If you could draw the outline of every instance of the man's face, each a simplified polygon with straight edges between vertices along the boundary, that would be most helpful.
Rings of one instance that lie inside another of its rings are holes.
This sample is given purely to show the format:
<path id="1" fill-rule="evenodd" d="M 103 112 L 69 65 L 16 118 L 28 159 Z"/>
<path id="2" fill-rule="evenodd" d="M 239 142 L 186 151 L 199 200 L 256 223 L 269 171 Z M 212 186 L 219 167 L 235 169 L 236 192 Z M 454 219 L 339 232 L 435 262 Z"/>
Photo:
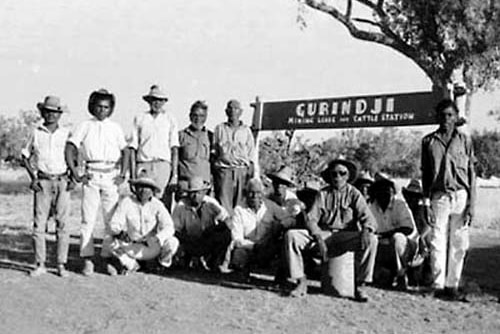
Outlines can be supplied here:
<path id="1" fill-rule="evenodd" d="M 105 99 L 102 99 L 97 101 L 93 107 L 93 114 L 97 119 L 101 121 L 107 118 L 111 113 L 111 104 L 109 100 Z"/>
<path id="2" fill-rule="evenodd" d="M 334 188 L 339 189 L 346 185 L 347 181 L 349 177 L 349 171 L 346 166 L 340 164 L 336 164 L 330 171 L 330 177 L 331 183 Z"/>
<path id="3" fill-rule="evenodd" d="M 369 197 L 369 193 L 370 183 L 363 183 L 359 186 L 359 190 L 365 199 Z"/>
<path id="4" fill-rule="evenodd" d="M 263 192 L 259 190 L 251 189 L 250 188 L 247 192 L 247 204 L 250 208 L 255 209 L 259 209 L 263 201 Z"/>
<path id="5" fill-rule="evenodd" d="M 381 191 L 375 194 L 375 199 L 378 203 L 381 208 L 385 211 L 392 200 L 394 196 L 394 191 L 392 188 L 388 188 Z"/>
<path id="6" fill-rule="evenodd" d="M 231 106 L 226 109 L 226 114 L 228 118 L 229 122 L 234 122 L 232 123 L 239 121 L 240 118 L 242 114 L 243 109 L 233 106 Z"/>
<path id="7" fill-rule="evenodd" d="M 450 107 L 446 108 L 438 113 L 437 118 L 438 116 L 438 122 L 440 126 L 441 129 L 446 130 L 450 130 L 454 128 L 458 119 L 458 115 L 454 109 L 454 108 L 450 106 Z"/>
<path id="8" fill-rule="evenodd" d="M 49 125 L 57 124 L 58 123 L 60 119 L 62 114 L 61 112 L 45 109 L 43 109 L 41 113 L 41 115 L 44 121 L 44 124 Z"/>
<path id="9" fill-rule="evenodd" d="M 207 110 L 202 108 L 195 108 L 190 114 L 190 118 L 191 124 L 196 130 L 200 130 L 204 127 L 207 117 Z"/>
<path id="10" fill-rule="evenodd" d="M 273 187 L 275 195 L 276 196 L 279 198 L 284 200 L 286 196 L 286 192 L 288 188 L 288 186 L 282 183 L 275 181 L 273 181 Z"/>
<path id="11" fill-rule="evenodd" d="M 188 196 L 191 206 L 196 207 L 198 207 L 202 202 L 205 195 L 205 190 L 198 190 L 200 191 L 196 191 L 190 192 L 189 191 Z"/>
<path id="12" fill-rule="evenodd" d="M 157 113 L 161 112 L 166 101 L 162 99 L 153 99 L 149 102 L 151 110 L 153 113 Z"/>
<path id="13" fill-rule="evenodd" d="M 136 194 L 137 198 L 140 202 L 144 204 L 151 200 L 154 194 L 154 190 L 149 187 L 141 186 L 136 186 Z"/>

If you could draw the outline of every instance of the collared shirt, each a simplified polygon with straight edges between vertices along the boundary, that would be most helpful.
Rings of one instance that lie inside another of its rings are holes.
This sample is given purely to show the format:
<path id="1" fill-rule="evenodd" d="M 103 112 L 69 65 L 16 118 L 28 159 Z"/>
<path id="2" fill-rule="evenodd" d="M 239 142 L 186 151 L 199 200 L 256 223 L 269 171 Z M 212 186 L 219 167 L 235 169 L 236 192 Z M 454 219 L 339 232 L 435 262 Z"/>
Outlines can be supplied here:
<path id="1" fill-rule="evenodd" d="M 470 191 L 474 169 L 473 165 L 474 159 L 472 140 L 468 135 L 456 130 L 454 132 L 449 143 L 444 142 L 438 130 L 429 134 L 423 138 L 422 143 L 421 170 L 422 168 L 422 183 L 424 194 L 429 197 L 434 193 L 439 192 L 448 192 L 463 189 Z"/>
<path id="2" fill-rule="evenodd" d="M 129 196 L 122 199 L 118 205 L 114 213 L 110 223 L 110 229 L 113 234 L 119 234 L 122 230 L 126 232 L 132 241 L 140 242 L 145 241 L 148 237 L 155 236 L 160 240 L 160 244 L 163 244 L 167 238 L 174 235 L 174 224 L 170 215 L 161 201 L 154 197 L 148 202 L 142 205 L 135 197 Z"/>
<path id="3" fill-rule="evenodd" d="M 416 228 L 412 213 L 405 201 L 403 199 L 393 198 L 384 212 L 376 201 L 375 201 L 370 204 L 370 209 L 377 222 L 377 233 L 381 234 L 395 230 L 399 228 L 406 227 L 412 230 L 411 236 L 418 234 Z"/>
<path id="4" fill-rule="evenodd" d="M 312 234 L 320 233 L 323 230 L 331 231 L 340 230 L 359 231 L 363 228 L 367 228 L 375 232 L 376 230 L 376 222 L 362 194 L 353 185 L 347 184 L 342 188 L 338 190 L 330 186 L 324 189 L 320 193 L 321 197 L 317 204 L 315 204 L 308 214 L 307 224 L 308 228 Z"/>
<path id="5" fill-rule="evenodd" d="M 65 128 L 59 127 L 53 132 L 50 132 L 45 126 L 41 125 L 32 131 L 25 146 L 21 152 L 24 157 L 29 159 L 34 158 L 33 163 L 35 168 L 40 171 L 49 174 L 64 174 L 67 170 L 67 166 L 65 160 L 65 145 L 69 136 L 69 130 Z"/>
<path id="6" fill-rule="evenodd" d="M 136 158 L 138 162 L 147 162 L 157 160 L 171 161 L 171 148 L 179 146 L 178 131 L 177 121 L 167 112 L 163 111 L 154 116 L 150 112 L 146 112 L 139 115 L 134 118 L 133 129 L 129 146 L 137 150 L 137 156 Z"/>
<path id="7" fill-rule="evenodd" d="M 82 151 L 84 160 L 90 162 L 118 162 L 121 156 L 121 152 L 126 146 L 126 141 L 121 126 L 107 118 L 101 121 L 95 118 L 80 123 L 69 137 L 68 141 L 72 143 Z"/>
<path id="8" fill-rule="evenodd" d="M 173 219 L 176 231 L 193 238 L 198 238 L 202 236 L 202 234 L 207 228 L 215 226 L 226 221 L 229 217 L 228 212 L 214 199 L 208 196 L 205 196 L 199 208 L 195 208 L 182 201 L 175 207 L 173 214 Z"/>
<path id="9" fill-rule="evenodd" d="M 210 181 L 210 156 L 212 148 L 213 134 L 204 127 L 201 131 L 196 131 L 190 126 L 179 132 L 179 179 L 190 179 L 194 176 L 201 176 L 204 180 Z"/>
<path id="10" fill-rule="evenodd" d="M 227 122 L 216 125 L 214 132 L 214 144 L 216 152 L 216 160 L 215 165 L 218 167 L 240 167 L 249 166 L 252 161 L 255 168 L 258 168 L 257 156 L 255 147 L 254 138 L 250 129 L 248 126 L 242 123 L 235 127 L 230 126 Z"/>
<path id="11" fill-rule="evenodd" d="M 281 221 L 287 217 L 286 211 L 270 200 L 264 199 L 262 204 L 256 212 L 245 204 L 241 206 L 239 205 L 235 207 L 233 216 L 229 225 L 230 225 L 232 237 L 236 245 L 242 247 L 254 244 L 265 239 L 273 234 L 276 228 Z"/>

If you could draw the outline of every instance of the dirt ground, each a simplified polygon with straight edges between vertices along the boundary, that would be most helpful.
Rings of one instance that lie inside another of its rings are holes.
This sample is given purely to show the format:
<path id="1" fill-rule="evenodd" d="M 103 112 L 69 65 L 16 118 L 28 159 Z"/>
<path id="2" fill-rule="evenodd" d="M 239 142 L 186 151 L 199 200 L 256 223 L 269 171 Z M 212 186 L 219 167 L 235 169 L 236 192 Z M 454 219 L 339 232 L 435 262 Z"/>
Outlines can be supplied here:
<path id="1" fill-rule="evenodd" d="M 31 279 L 27 274 L 32 267 L 33 257 L 30 234 L 31 218 L 31 194 L 0 195 L 0 333 L 260 333 L 500 333 L 500 304 L 496 302 L 500 287 L 500 230 L 488 222 L 478 224 L 471 234 L 472 246 L 467 259 L 464 276 L 464 287 L 469 293 L 470 303 L 455 303 L 436 299 L 428 295 L 415 292 L 406 293 L 373 288 L 366 288 L 371 300 L 367 304 L 321 295 L 318 282 L 311 282 L 308 298 L 296 300 L 285 297 L 272 283 L 271 277 L 259 275 L 254 277 L 250 285 L 236 284 L 228 278 L 196 272 L 169 271 L 162 273 L 139 273 L 124 277 L 110 277 L 101 273 L 89 278 L 79 275 L 78 239 L 73 237 L 69 263 L 70 277 L 64 280 L 53 274 Z M 78 199 L 73 200 L 72 234 L 77 235 L 79 219 Z M 49 252 L 54 252 L 54 235 L 48 237 Z"/>

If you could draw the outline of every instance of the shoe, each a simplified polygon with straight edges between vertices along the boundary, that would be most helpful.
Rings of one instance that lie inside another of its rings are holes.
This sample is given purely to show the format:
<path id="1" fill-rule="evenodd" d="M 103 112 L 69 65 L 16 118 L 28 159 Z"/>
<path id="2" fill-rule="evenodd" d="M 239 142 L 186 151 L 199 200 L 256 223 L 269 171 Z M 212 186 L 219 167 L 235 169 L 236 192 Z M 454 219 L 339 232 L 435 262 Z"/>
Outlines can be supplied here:
<path id="1" fill-rule="evenodd" d="M 107 263 L 106 266 L 106 271 L 108 275 L 112 276 L 116 276 L 118 275 L 118 271 L 111 263 Z"/>
<path id="2" fill-rule="evenodd" d="M 45 266 L 43 265 L 38 265 L 34 270 L 30 272 L 30 276 L 33 277 L 38 277 L 42 275 L 47 273 L 47 270 Z"/>
<path id="3" fill-rule="evenodd" d="M 303 298 L 307 296 L 307 283 L 299 283 L 294 289 L 290 291 L 289 296 L 293 298 Z"/>
<path id="4" fill-rule="evenodd" d="M 84 262 L 84 266 L 82 272 L 83 275 L 88 277 L 93 275 L 94 273 L 94 266 L 93 262 L 89 259 L 85 259 Z"/>
<path id="5" fill-rule="evenodd" d="M 369 298 L 368 297 L 364 292 L 363 290 L 356 287 L 354 295 L 354 300 L 361 303 L 365 303 L 368 302 Z"/>
<path id="6" fill-rule="evenodd" d="M 140 265 L 139 265 L 136 260 L 135 262 L 130 268 L 126 267 L 121 271 L 121 275 L 126 276 L 127 276 L 138 271 L 140 269 Z"/>
<path id="7" fill-rule="evenodd" d="M 65 268 L 64 264 L 58 264 L 57 267 L 57 275 L 63 278 L 69 277 L 69 273 L 68 272 Z"/>
<path id="8" fill-rule="evenodd" d="M 444 292 L 444 297 L 445 299 L 450 301 L 469 302 L 465 293 L 460 292 L 458 288 L 455 288 L 445 287 Z"/>
<path id="9" fill-rule="evenodd" d="M 408 289 L 408 279 L 406 275 L 401 275 L 403 276 L 398 276 L 396 279 L 396 290 L 401 291 L 407 291 Z"/>

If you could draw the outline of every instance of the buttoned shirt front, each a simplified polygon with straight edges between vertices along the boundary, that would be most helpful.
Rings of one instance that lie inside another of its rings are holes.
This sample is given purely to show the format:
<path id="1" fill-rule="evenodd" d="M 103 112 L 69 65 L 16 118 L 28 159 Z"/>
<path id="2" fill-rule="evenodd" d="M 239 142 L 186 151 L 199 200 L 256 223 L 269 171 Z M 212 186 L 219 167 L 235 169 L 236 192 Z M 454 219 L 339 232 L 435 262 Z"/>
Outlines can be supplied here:
<path id="1" fill-rule="evenodd" d="M 254 164 L 254 168 L 258 168 L 258 165 L 254 140 L 252 133 L 249 127 L 242 123 L 234 127 L 233 127 L 226 122 L 217 125 L 214 130 L 214 144 L 216 152 L 216 160 L 215 165 L 219 167 L 242 167 L 249 166 L 251 162 Z"/>
<path id="2" fill-rule="evenodd" d="M 434 193 L 441 192 L 451 192 L 463 189 L 470 191 L 472 181 L 474 157 L 471 137 L 459 131 L 455 130 L 449 143 L 446 143 L 438 130 L 424 137 L 422 141 L 422 157 L 421 161 L 422 175 L 422 183 L 424 194 L 429 197 Z"/>
<path id="3" fill-rule="evenodd" d="M 37 170 L 47 174 L 64 174 L 67 170 L 67 166 L 65 160 L 65 145 L 69 136 L 69 130 L 65 128 L 59 127 L 53 132 L 50 132 L 45 126 L 41 125 L 32 131 L 25 146 L 22 151 L 23 156 L 29 159 L 33 158 L 33 164 L 36 169 Z"/>
<path id="4" fill-rule="evenodd" d="M 197 131 L 190 126 L 179 132 L 179 178 L 188 180 L 195 176 L 201 176 L 205 180 L 210 181 L 210 157 L 212 146 L 212 140 L 213 134 L 205 128 L 204 129 Z"/>
<path id="5" fill-rule="evenodd" d="M 363 228 L 367 228 L 374 232 L 376 231 L 376 222 L 362 194 L 353 185 L 347 184 L 341 189 L 336 189 L 330 186 L 322 190 L 320 194 L 321 198 L 308 213 L 307 225 L 309 230 L 313 234 L 319 233 L 324 230 L 329 231 L 343 230 L 354 231 L 359 231 Z"/>
<path id="6" fill-rule="evenodd" d="M 138 162 L 148 162 L 158 160 L 171 162 L 171 148 L 179 146 L 178 129 L 176 120 L 167 112 L 163 111 L 154 116 L 149 112 L 143 113 L 135 117 L 133 124 L 133 129 L 131 139 L 129 146 L 137 150 L 137 156 L 136 158 Z"/>
<path id="7" fill-rule="evenodd" d="M 376 201 L 375 201 L 370 204 L 370 209 L 376 220 L 377 224 L 377 233 L 381 234 L 395 230 L 403 227 L 410 228 L 412 231 L 411 236 L 415 235 L 416 237 L 417 232 L 412 213 L 405 201 L 398 198 L 393 198 L 384 212 Z"/>
<path id="8" fill-rule="evenodd" d="M 194 238 L 200 238 L 202 234 L 207 228 L 212 227 L 225 222 L 229 217 L 227 211 L 214 199 L 208 196 L 205 196 L 199 208 L 196 208 L 182 201 L 175 207 L 173 214 L 173 219 L 176 231 L 189 237 Z"/>
<path id="9" fill-rule="evenodd" d="M 110 225 L 111 233 L 117 234 L 124 230 L 132 241 L 141 242 L 146 241 L 147 237 L 155 236 L 160 240 L 160 244 L 163 244 L 167 238 L 174 235 L 174 224 L 170 215 L 161 201 L 154 197 L 146 203 L 142 204 L 134 197 L 128 196 L 121 200 L 116 209 L 111 220 Z"/>
<path id="10" fill-rule="evenodd" d="M 278 225 L 284 219 L 288 216 L 285 210 L 270 200 L 264 199 L 262 204 L 259 209 L 255 211 L 246 205 L 238 206 L 234 209 L 234 214 L 231 220 L 231 230 L 232 238 L 237 246 L 243 247 L 257 243 L 272 235 Z"/>
<path id="11" fill-rule="evenodd" d="M 121 152 L 126 146 L 126 140 L 122 128 L 116 123 L 107 118 L 101 121 L 95 118 L 80 123 L 69 137 L 69 142 L 73 143 L 76 147 L 80 149 L 83 154 L 84 160 L 88 162 L 118 162 L 121 156 Z"/>

